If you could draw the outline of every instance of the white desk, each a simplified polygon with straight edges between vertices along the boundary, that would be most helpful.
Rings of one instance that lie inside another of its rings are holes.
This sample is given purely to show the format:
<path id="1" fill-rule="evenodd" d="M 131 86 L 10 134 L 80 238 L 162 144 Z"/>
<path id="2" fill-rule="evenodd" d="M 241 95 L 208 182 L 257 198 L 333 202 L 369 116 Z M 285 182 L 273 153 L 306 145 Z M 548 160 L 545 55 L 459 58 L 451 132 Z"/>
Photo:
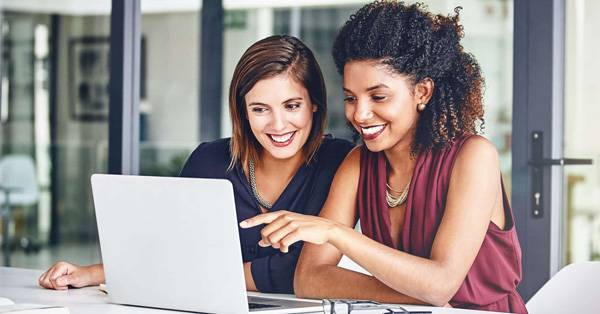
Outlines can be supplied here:
<path id="1" fill-rule="evenodd" d="M 50 305 L 56 305 L 67 306 L 72 314 L 109 314 L 118 313 L 171 314 L 175 311 L 168 311 L 138 307 L 109 304 L 108 295 L 98 290 L 98 287 L 90 287 L 78 289 L 71 289 L 64 291 L 58 291 L 45 289 L 38 286 L 37 280 L 42 271 L 40 270 L 0 267 L 0 297 L 5 297 L 10 299 L 17 303 L 36 303 Z M 426 309 L 435 314 L 492 314 L 492 312 L 476 311 L 457 309 L 414 306 L 406 306 L 407 310 Z M 283 298 L 293 298 L 293 296 L 287 295 L 278 295 L 254 293 L 249 293 L 252 295 L 266 296 Z"/>

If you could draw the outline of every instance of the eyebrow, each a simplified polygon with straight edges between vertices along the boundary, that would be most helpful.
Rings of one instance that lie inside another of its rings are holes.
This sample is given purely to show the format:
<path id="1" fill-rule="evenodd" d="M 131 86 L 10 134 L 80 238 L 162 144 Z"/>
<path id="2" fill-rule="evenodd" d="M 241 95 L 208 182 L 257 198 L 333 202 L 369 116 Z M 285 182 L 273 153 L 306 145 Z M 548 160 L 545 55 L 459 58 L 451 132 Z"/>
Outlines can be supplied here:
<path id="1" fill-rule="evenodd" d="M 388 86 L 382 83 L 382 84 L 375 85 L 367 88 L 365 91 L 369 92 L 370 91 L 381 88 L 389 88 Z M 342 89 L 347 92 L 352 92 L 352 91 L 344 87 Z"/>
<path id="2" fill-rule="evenodd" d="M 388 86 L 382 83 L 383 84 L 377 84 L 379 85 L 372 86 L 366 89 L 366 91 L 370 91 L 381 88 L 389 88 Z"/>
<path id="3" fill-rule="evenodd" d="M 282 102 L 282 104 L 288 103 L 288 102 L 296 100 L 303 100 L 303 98 L 301 97 L 292 97 Z M 253 102 L 247 105 L 250 107 L 251 106 L 268 106 L 268 105 L 263 103 L 257 102 Z"/>
<path id="4" fill-rule="evenodd" d="M 286 100 L 281 103 L 283 104 L 288 103 L 288 102 L 296 100 L 303 100 L 303 98 L 298 96 L 299 97 L 293 97 Z"/>
<path id="5" fill-rule="evenodd" d="M 248 107 L 255 106 L 268 106 L 268 105 L 263 103 L 257 102 L 253 102 L 247 105 Z"/>

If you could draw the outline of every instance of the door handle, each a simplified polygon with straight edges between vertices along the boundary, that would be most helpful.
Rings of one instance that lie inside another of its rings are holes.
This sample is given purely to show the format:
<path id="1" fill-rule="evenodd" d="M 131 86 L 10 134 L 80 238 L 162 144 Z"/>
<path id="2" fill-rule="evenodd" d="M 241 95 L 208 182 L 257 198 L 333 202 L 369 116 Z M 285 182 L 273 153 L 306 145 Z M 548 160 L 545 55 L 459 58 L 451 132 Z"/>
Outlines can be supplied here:
<path id="1" fill-rule="evenodd" d="M 535 167 L 552 166 L 557 165 L 561 166 L 572 165 L 589 165 L 593 164 L 592 159 L 582 159 L 570 158 L 550 159 L 542 158 L 540 159 L 533 159 L 528 162 L 528 164 Z"/>
<path id="2" fill-rule="evenodd" d="M 543 171 L 543 167 L 575 165 L 593 165 L 593 159 L 562 158 L 556 159 L 543 158 L 543 132 L 539 131 L 533 131 L 531 138 L 531 147 L 532 157 L 527 163 L 532 167 L 531 188 L 531 213 L 534 218 L 539 218 L 543 217 L 544 208 L 543 205 L 543 186 L 544 188 Z"/>

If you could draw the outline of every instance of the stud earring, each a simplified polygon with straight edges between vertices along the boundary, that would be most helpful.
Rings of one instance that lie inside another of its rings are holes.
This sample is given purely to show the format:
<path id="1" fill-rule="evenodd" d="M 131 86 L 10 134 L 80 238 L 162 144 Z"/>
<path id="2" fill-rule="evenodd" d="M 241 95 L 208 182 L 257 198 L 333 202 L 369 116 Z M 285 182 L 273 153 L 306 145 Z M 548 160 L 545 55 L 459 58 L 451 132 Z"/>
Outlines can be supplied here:
<path id="1" fill-rule="evenodd" d="M 425 109 L 426 108 L 426 104 L 422 103 L 420 103 L 417 105 L 417 109 L 419 112 L 423 112 Z"/>

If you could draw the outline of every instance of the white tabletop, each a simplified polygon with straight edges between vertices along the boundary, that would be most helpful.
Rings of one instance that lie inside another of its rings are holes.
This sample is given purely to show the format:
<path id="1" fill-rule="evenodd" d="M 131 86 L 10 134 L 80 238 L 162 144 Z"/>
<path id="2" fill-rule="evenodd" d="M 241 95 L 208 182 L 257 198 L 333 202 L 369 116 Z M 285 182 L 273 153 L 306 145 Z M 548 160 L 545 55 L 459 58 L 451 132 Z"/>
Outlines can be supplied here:
<path id="1" fill-rule="evenodd" d="M 33 303 L 49 305 L 57 305 L 69 307 L 71 314 L 91 314 L 124 313 L 158 313 L 163 314 L 174 313 L 174 311 L 169 311 L 139 307 L 118 305 L 109 303 L 108 295 L 98 289 L 98 287 L 90 287 L 60 291 L 44 289 L 38 286 L 37 280 L 43 271 L 27 269 L 0 267 L 0 297 L 8 298 L 17 303 Z M 491 314 L 492 312 L 477 311 L 446 308 L 415 306 L 404 306 L 409 310 L 413 310 L 422 309 L 431 311 L 435 314 L 456 314 L 460 313 L 467 314 Z M 294 298 L 290 295 L 284 295 L 253 293 L 249 295 L 265 296 L 283 298 Z"/>

